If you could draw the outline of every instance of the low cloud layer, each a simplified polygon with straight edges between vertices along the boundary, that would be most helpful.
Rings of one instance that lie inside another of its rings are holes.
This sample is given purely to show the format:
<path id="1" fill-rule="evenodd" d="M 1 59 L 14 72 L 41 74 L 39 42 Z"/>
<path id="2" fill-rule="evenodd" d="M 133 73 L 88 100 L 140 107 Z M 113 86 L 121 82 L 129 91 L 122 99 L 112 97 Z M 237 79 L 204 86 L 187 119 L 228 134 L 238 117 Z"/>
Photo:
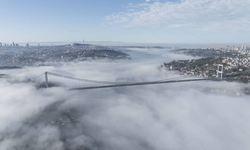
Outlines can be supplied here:
<path id="1" fill-rule="evenodd" d="M 127 5 L 127 10 L 122 12 L 111 14 L 113 15 L 106 16 L 106 22 L 113 24 L 120 24 L 127 27 L 144 27 L 142 26 L 151 27 L 176 28 L 182 28 L 184 27 L 202 30 L 205 31 L 214 31 L 218 30 L 223 31 L 233 31 L 237 30 L 248 31 L 250 30 L 250 10 L 248 6 L 250 5 L 250 0 L 183 0 L 175 2 L 169 1 L 162 1 L 147 1 L 144 3 L 135 4 L 131 4 Z"/>
<path id="2" fill-rule="evenodd" d="M 0 149 L 19 150 L 59 150 L 96 149 L 147 150 L 163 150 L 168 149 L 179 150 L 183 149 L 190 150 L 210 149 L 217 150 L 225 149 L 229 150 L 233 150 L 237 149 L 246 150 L 250 148 L 249 140 L 250 134 L 250 107 L 249 96 L 243 94 L 242 90 L 250 85 L 234 83 L 220 82 L 207 82 L 185 83 L 117 88 L 104 89 L 80 91 L 69 91 L 65 88 L 61 87 L 56 87 L 48 89 L 36 88 L 36 83 L 11 83 L 2 78 L 0 81 Z M 101 61 L 97 61 L 66 64 L 62 66 L 50 67 L 25 68 L 21 70 L 16 70 L 6 71 L 6 73 L 10 73 L 17 78 L 24 79 L 28 75 L 32 76 L 47 71 L 55 72 L 84 78 L 113 81 L 136 80 L 144 81 L 148 80 L 169 78 L 177 76 L 172 73 L 157 69 L 158 63 L 152 63 L 155 61 L 148 61 L 132 60 L 130 61 L 119 61 L 115 62 Z M 172 56 L 164 54 L 166 61 L 172 60 Z M 39 80 L 43 81 L 43 77 Z"/>

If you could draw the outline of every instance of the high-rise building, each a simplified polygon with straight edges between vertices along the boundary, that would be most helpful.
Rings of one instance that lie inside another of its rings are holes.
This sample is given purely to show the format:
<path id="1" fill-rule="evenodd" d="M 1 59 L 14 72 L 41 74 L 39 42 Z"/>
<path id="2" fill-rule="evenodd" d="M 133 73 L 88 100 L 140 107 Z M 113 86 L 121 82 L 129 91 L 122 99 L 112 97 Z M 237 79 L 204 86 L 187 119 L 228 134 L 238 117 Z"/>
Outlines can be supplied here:
<path id="1" fill-rule="evenodd" d="M 2 47 L 2 43 L 0 41 L 0 47 Z"/>
<path id="2" fill-rule="evenodd" d="M 16 46 L 14 42 L 13 41 L 13 46 Z"/>
<path id="3" fill-rule="evenodd" d="M 27 43 L 26 46 L 26 48 L 29 48 L 29 43 Z"/>

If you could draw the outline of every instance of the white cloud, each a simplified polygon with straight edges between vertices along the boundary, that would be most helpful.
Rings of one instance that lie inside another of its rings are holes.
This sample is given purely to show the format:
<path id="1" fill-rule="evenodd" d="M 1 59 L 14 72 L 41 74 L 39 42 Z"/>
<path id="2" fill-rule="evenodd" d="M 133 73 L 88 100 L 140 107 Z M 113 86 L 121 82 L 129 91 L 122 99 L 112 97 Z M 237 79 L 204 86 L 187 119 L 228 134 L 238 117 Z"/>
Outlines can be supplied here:
<path id="1" fill-rule="evenodd" d="M 112 24 L 121 24 L 122 26 L 131 27 L 145 26 L 150 27 L 166 27 L 170 28 L 177 27 L 192 27 L 197 29 L 208 30 L 250 30 L 250 10 L 249 8 L 250 4 L 250 0 L 182 0 L 178 2 L 169 2 L 171 1 L 163 2 L 162 1 L 151 3 L 142 3 L 133 5 L 133 4 L 128 5 L 127 11 L 115 13 L 106 17 L 106 21 Z"/>

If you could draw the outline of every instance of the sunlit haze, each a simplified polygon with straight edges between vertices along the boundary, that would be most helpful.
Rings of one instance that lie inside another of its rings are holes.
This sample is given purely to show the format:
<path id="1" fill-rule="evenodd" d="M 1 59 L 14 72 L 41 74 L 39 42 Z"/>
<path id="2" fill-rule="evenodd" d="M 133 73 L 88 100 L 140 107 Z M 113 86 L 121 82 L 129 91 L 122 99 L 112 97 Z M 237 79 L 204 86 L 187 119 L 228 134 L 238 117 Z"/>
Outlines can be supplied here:
<path id="1" fill-rule="evenodd" d="M 0 0 L 0 150 L 250 150 L 250 0 L 97 0 Z"/>

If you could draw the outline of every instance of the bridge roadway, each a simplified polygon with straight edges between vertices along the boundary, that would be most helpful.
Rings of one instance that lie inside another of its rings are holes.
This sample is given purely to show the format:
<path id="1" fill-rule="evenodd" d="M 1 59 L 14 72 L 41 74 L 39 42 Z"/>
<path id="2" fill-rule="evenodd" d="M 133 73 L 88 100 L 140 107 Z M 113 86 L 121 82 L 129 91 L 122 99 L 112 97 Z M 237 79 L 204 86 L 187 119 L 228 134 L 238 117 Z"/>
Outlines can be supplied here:
<path id="1" fill-rule="evenodd" d="M 69 89 L 72 90 L 81 90 L 96 89 L 105 88 L 118 87 L 133 86 L 147 85 L 160 84 L 172 83 L 183 82 L 187 82 L 202 81 L 207 81 L 205 80 L 214 81 L 221 81 L 221 79 L 207 78 L 209 79 L 192 79 L 180 80 L 176 80 L 160 81 L 144 82 L 130 83 L 110 85 L 98 86 L 89 87 L 75 88 Z"/>

